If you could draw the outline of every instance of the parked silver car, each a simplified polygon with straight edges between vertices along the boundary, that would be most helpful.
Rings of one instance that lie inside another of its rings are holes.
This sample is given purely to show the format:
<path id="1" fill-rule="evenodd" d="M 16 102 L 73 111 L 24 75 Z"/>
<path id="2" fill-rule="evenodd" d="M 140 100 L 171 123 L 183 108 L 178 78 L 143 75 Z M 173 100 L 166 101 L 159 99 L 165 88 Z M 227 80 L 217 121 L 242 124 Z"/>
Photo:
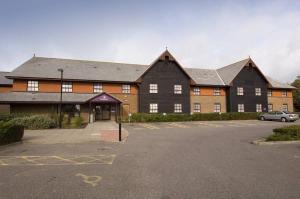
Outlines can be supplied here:
<path id="1" fill-rule="evenodd" d="M 266 120 L 278 120 L 282 122 L 293 122 L 299 119 L 299 118 L 298 114 L 291 113 L 286 111 L 273 111 L 275 112 L 262 113 L 259 117 L 259 119 L 263 121 Z"/>

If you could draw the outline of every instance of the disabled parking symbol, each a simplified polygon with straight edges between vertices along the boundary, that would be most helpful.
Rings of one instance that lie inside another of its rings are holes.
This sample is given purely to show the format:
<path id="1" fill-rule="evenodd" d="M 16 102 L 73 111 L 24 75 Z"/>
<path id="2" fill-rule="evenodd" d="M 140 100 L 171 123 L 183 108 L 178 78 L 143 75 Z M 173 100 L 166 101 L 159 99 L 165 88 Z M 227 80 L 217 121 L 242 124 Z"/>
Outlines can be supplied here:
<path id="1" fill-rule="evenodd" d="M 85 183 L 90 185 L 94 187 L 97 186 L 100 181 L 101 181 L 102 177 L 100 176 L 88 176 L 81 173 L 77 173 L 76 176 L 81 177 L 83 178 L 83 182 L 85 182 Z"/>

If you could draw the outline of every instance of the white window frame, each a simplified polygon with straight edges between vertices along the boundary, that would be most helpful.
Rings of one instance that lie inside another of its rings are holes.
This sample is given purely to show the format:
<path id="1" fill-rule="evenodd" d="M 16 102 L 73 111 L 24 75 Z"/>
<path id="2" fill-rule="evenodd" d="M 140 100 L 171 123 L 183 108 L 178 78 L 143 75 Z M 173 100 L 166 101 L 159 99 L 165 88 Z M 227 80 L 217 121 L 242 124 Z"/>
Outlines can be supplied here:
<path id="1" fill-rule="evenodd" d="M 272 90 L 269 89 L 267 95 L 268 97 L 272 97 L 273 93 Z"/>
<path id="2" fill-rule="evenodd" d="M 256 112 L 262 112 L 262 104 L 256 104 Z"/>
<path id="3" fill-rule="evenodd" d="M 27 91 L 34 92 L 40 91 L 39 90 L 39 82 L 35 80 L 28 80 L 27 83 Z"/>
<path id="4" fill-rule="evenodd" d="M 219 103 L 215 103 L 214 106 L 214 112 L 216 113 L 220 113 L 221 111 L 221 104 Z"/>
<path id="5" fill-rule="evenodd" d="M 182 85 L 174 85 L 174 94 L 182 94 Z"/>
<path id="6" fill-rule="evenodd" d="M 283 104 L 282 107 L 282 111 L 288 111 L 288 104 Z"/>
<path id="7" fill-rule="evenodd" d="M 158 93 L 158 84 L 149 84 L 149 93 Z"/>
<path id="8" fill-rule="evenodd" d="M 237 95 L 239 96 L 243 96 L 244 95 L 244 91 L 243 87 L 237 87 Z"/>
<path id="9" fill-rule="evenodd" d="M 72 89 L 73 90 L 72 88 L 73 86 L 72 82 L 62 82 L 62 92 L 65 93 L 72 93 Z"/>
<path id="10" fill-rule="evenodd" d="M 122 93 L 129 94 L 131 93 L 131 85 L 127 84 L 123 84 L 122 87 Z"/>
<path id="11" fill-rule="evenodd" d="M 273 112 L 273 104 L 268 104 L 268 112 Z M 271 107 L 271 108 L 270 109 L 270 107 Z"/>
<path id="12" fill-rule="evenodd" d="M 255 88 L 255 96 L 261 96 L 261 88 Z"/>
<path id="13" fill-rule="evenodd" d="M 156 103 L 150 103 L 149 106 L 149 112 L 152 113 L 158 113 L 158 104 Z"/>
<path id="14" fill-rule="evenodd" d="M 201 111 L 201 104 L 199 103 L 194 103 L 193 110 L 193 112 L 198 113 L 202 112 Z"/>
<path id="15" fill-rule="evenodd" d="M 200 87 L 194 87 L 193 90 L 193 92 L 195 96 L 199 96 L 200 94 Z"/>
<path id="16" fill-rule="evenodd" d="M 282 90 L 282 97 L 287 97 L 287 90 Z"/>
<path id="17" fill-rule="evenodd" d="M 100 83 L 94 83 L 93 86 L 93 92 L 96 93 L 102 93 L 103 91 L 103 85 Z"/>
<path id="18" fill-rule="evenodd" d="M 244 112 L 244 104 L 238 104 L 238 112 Z"/>
<path id="19" fill-rule="evenodd" d="M 220 88 L 214 88 L 213 91 L 213 95 L 216 96 L 220 96 L 221 95 L 221 91 Z"/>
<path id="20" fill-rule="evenodd" d="M 182 113 L 182 104 L 176 103 L 174 105 L 174 113 Z"/>

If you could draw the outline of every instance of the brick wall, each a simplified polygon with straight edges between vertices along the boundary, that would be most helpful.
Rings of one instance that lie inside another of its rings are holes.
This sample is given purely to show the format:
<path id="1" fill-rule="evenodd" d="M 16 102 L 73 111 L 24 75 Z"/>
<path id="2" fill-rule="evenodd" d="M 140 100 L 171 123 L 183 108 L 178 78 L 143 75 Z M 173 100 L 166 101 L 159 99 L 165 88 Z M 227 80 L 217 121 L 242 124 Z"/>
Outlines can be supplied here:
<path id="1" fill-rule="evenodd" d="M 293 104 L 293 100 L 292 91 L 288 91 L 287 93 L 287 97 L 282 96 L 282 91 L 280 90 L 272 90 L 272 97 L 268 97 L 268 104 L 272 104 L 273 106 L 273 111 L 281 111 L 282 109 L 283 104 L 287 104 L 288 106 L 288 111 L 293 112 L 294 110 Z"/>
<path id="2" fill-rule="evenodd" d="M 0 86 L 0 93 L 6 93 L 11 92 L 12 88 L 12 86 Z"/>

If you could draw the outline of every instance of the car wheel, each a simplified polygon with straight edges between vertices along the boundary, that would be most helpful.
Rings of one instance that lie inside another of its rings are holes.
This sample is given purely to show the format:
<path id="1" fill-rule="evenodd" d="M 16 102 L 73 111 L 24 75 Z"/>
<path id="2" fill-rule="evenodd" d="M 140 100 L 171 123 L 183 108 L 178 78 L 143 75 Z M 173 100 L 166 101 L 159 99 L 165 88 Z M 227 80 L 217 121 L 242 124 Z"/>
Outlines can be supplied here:
<path id="1" fill-rule="evenodd" d="M 260 118 L 261 121 L 264 121 L 265 119 L 262 115 Z"/>
<path id="2" fill-rule="evenodd" d="M 281 122 L 286 122 L 288 120 L 285 118 L 281 118 Z"/>

